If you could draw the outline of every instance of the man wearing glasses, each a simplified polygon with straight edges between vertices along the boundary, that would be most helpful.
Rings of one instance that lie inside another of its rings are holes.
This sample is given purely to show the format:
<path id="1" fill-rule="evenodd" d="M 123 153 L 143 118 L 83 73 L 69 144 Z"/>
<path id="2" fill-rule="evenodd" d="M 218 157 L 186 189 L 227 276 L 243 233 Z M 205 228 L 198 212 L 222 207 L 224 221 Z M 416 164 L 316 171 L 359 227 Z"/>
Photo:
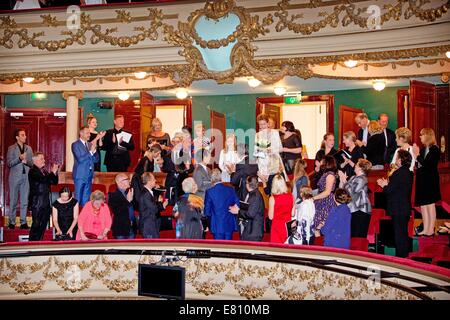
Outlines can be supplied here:
<path id="1" fill-rule="evenodd" d="M 134 226 L 136 225 L 136 220 L 134 214 L 134 203 L 133 198 L 134 192 L 132 188 L 130 188 L 130 178 L 124 173 L 120 173 L 114 178 L 117 186 L 117 191 L 108 193 L 108 204 L 113 214 L 112 231 L 114 238 L 119 239 L 131 239 L 135 238 Z"/>

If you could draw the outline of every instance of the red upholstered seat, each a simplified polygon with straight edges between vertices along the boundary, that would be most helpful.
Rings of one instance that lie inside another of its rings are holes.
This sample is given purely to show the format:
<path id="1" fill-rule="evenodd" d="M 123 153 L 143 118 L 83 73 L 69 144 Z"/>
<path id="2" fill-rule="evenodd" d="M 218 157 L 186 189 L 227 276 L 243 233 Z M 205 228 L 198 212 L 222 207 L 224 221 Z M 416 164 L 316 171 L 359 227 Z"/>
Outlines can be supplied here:
<path id="1" fill-rule="evenodd" d="M 108 189 L 108 193 L 111 193 L 116 191 L 117 189 L 117 185 L 115 184 L 111 184 Z"/>
<path id="2" fill-rule="evenodd" d="M 74 184 L 70 184 L 63 183 L 56 185 L 51 185 L 51 192 L 59 192 L 62 188 L 67 187 L 71 190 L 72 194 L 73 192 L 74 194 L 75 190 Z"/>
<path id="3" fill-rule="evenodd" d="M 362 238 L 353 237 L 351 240 L 350 249 L 353 250 L 363 251 L 367 252 L 368 250 L 368 248 L 369 242 L 367 238 Z"/>
<path id="4" fill-rule="evenodd" d="M 99 190 L 105 194 L 105 196 L 107 192 L 106 187 L 105 185 L 101 184 L 93 184 L 91 189 L 92 191 Z"/>

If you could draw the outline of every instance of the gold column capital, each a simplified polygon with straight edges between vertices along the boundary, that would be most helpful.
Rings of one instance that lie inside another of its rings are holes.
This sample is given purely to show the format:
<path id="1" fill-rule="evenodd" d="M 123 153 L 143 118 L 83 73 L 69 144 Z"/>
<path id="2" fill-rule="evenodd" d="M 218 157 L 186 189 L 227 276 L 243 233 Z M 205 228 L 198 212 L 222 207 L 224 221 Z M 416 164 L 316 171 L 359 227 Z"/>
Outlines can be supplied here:
<path id="1" fill-rule="evenodd" d="M 66 100 L 67 100 L 69 96 L 76 96 L 79 100 L 83 99 L 83 91 L 64 91 L 62 94 L 63 98 Z"/>

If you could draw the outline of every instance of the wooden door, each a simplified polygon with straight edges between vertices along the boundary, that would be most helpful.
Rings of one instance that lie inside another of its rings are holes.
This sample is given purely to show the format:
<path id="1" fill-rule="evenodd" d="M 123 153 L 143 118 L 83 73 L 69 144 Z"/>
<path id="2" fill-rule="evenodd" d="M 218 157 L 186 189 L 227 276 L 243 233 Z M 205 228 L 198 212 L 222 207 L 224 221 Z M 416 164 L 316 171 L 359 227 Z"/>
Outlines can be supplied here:
<path id="1" fill-rule="evenodd" d="M 65 171 L 65 154 L 66 122 L 66 118 L 58 118 L 51 116 L 39 118 L 39 145 L 40 151 L 44 153 L 46 161 L 46 166 L 49 167 L 53 164 L 61 164 L 61 171 Z M 29 135 L 31 133 L 26 133 Z"/>
<path id="2" fill-rule="evenodd" d="M 437 128 L 436 114 L 437 109 L 436 96 L 436 89 L 434 85 L 430 83 L 413 80 L 410 83 L 410 108 L 408 118 L 410 122 L 410 128 L 412 132 L 412 138 L 413 142 L 420 144 L 420 130 L 427 127 L 433 129 Z"/>
<path id="3" fill-rule="evenodd" d="M 18 128 L 25 129 L 27 137 L 27 144 L 30 145 L 34 152 L 40 151 L 44 153 L 46 160 L 46 169 L 50 169 L 51 164 L 56 163 L 64 165 L 65 153 L 66 121 L 66 117 L 58 118 L 54 116 L 54 112 L 64 112 L 64 109 L 14 109 L 7 112 L 5 116 L 8 127 L 5 132 L 4 154 L 6 158 L 6 152 L 8 147 L 15 143 L 14 131 Z M 3 179 L 4 197 L 6 204 L 9 204 L 9 192 L 8 181 L 9 171 L 6 164 L 3 171 L 5 179 Z M 18 117 L 11 117 L 11 112 L 22 112 L 24 116 Z"/>
<path id="4" fill-rule="evenodd" d="M 118 99 L 115 99 L 114 108 L 115 115 L 119 115 L 119 114 L 124 116 L 124 130 L 131 133 L 135 148 L 133 151 L 130 151 L 130 156 L 131 162 L 128 168 L 128 172 L 133 172 L 138 162 L 141 155 L 141 151 L 143 146 L 141 144 L 141 117 L 140 110 L 139 106 L 136 106 L 132 100 L 122 101 Z"/>
<path id="5" fill-rule="evenodd" d="M 141 120 L 140 127 L 141 132 L 140 136 L 141 140 L 141 145 L 144 149 L 146 146 L 146 140 L 148 135 L 151 131 L 151 124 L 152 120 L 156 117 L 156 113 L 155 100 L 153 96 L 145 91 L 140 91 L 140 116 Z"/>
<path id="6" fill-rule="evenodd" d="M 265 107 L 265 112 L 268 116 L 274 120 L 275 124 L 275 129 L 279 129 L 281 126 L 281 108 L 277 105 L 271 104 L 267 104 Z"/>
<path id="7" fill-rule="evenodd" d="M 212 156 L 214 160 L 213 163 L 214 164 L 218 163 L 221 149 L 223 149 L 226 137 L 226 115 L 215 111 L 210 111 L 211 142 L 212 146 Z"/>
<path id="8" fill-rule="evenodd" d="M 339 137 L 338 142 L 339 140 L 339 144 L 342 148 L 342 137 L 344 133 L 348 131 L 352 131 L 357 135 L 359 128 L 360 127 L 356 124 L 355 119 L 356 115 L 363 112 L 363 109 L 351 107 L 345 105 L 341 105 L 339 108 Z"/>
<path id="9" fill-rule="evenodd" d="M 449 161 L 450 133 L 450 100 L 449 102 L 450 89 L 449 84 L 445 84 L 447 85 L 436 86 L 437 102 L 437 128 L 436 137 L 438 145 L 441 150 L 441 161 L 445 162 Z"/>

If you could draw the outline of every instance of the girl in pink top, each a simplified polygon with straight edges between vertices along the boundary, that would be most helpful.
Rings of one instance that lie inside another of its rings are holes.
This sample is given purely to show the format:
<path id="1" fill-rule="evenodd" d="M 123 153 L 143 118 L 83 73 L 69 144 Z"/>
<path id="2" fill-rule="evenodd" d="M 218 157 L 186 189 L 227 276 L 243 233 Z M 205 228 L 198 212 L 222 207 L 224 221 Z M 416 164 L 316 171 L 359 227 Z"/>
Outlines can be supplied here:
<path id="1" fill-rule="evenodd" d="M 105 199 L 103 192 L 96 190 L 91 195 L 91 201 L 87 202 L 80 213 L 78 220 L 78 231 L 76 236 L 76 240 L 83 240 L 96 239 L 100 240 L 107 239 L 107 234 L 111 228 L 112 220 L 110 211 L 108 205 L 104 203 Z"/>

